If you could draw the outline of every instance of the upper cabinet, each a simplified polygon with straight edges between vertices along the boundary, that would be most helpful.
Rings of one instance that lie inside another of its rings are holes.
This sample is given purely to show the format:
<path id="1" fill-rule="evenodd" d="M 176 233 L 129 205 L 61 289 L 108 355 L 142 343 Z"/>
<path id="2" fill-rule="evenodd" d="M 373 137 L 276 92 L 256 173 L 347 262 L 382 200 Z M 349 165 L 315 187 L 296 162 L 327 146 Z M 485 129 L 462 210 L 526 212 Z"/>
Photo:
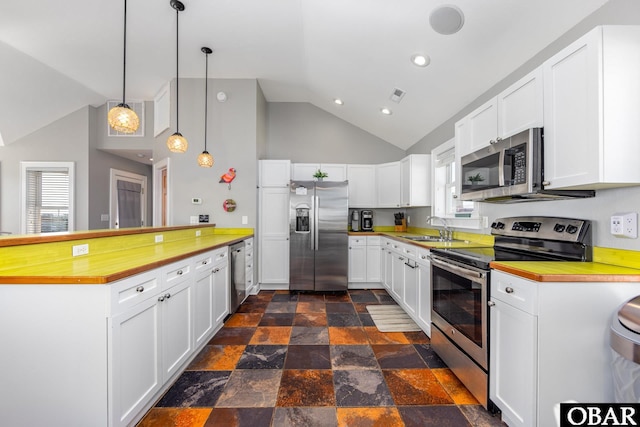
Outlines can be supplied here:
<path id="1" fill-rule="evenodd" d="M 350 164 L 347 167 L 347 178 L 349 182 L 349 207 L 356 208 L 371 208 L 377 206 L 376 165 Z"/>
<path id="2" fill-rule="evenodd" d="M 529 128 L 543 126 L 543 77 L 542 67 L 535 70 L 484 104 L 456 123 L 455 127 L 456 143 L 459 148 L 460 156 L 468 154 Z"/>
<path id="3" fill-rule="evenodd" d="M 259 160 L 259 187 L 288 187 L 290 182 L 291 165 L 290 160 Z"/>
<path id="4" fill-rule="evenodd" d="M 405 207 L 416 206 L 431 206 L 431 177 L 430 170 L 431 156 L 426 154 L 414 154 L 408 156 L 401 161 L 401 174 L 400 178 L 401 194 L 401 205 Z"/>
<path id="5" fill-rule="evenodd" d="M 376 170 L 377 202 L 376 207 L 383 208 L 392 207 L 390 208 L 400 207 L 401 201 L 401 197 L 400 193 L 401 187 L 401 169 L 400 162 L 391 162 L 377 165 Z"/>
<path id="6" fill-rule="evenodd" d="M 314 174 L 319 170 L 327 174 L 325 181 L 343 181 L 347 180 L 347 164 L 307 163 L 295 163 L 291 165 L 291 179 L 294 180 L 308 180 L 306 181 L 314 180 Z"/>
<path id="7" fill-rule="evenodd" d="M 544 99 L 545 149 L 544 156 L 546 189 L 597 189 L 640 184 L 640 169 L 637 164 L 640 154 L 640 119 L 640 26 L 601 26 L 595 28 L 544 63 Z"/>

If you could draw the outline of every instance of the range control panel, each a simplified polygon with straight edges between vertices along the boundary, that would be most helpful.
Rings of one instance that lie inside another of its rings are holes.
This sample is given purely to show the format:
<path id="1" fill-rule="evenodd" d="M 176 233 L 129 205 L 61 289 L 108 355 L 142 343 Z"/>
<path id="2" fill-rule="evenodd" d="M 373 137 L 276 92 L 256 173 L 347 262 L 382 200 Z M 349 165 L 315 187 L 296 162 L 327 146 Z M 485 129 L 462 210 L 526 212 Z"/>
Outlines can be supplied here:
<path id="1" fill-rule="evenodd" d="M 572 242 L 580 242 L 590 229 L 590 221 L 578 219 L 551 217 L 512 217 L 496 219 L 491 225 L 491 235 L 518 237 L 535 238 L 549 240 L 556 240 Z"/>

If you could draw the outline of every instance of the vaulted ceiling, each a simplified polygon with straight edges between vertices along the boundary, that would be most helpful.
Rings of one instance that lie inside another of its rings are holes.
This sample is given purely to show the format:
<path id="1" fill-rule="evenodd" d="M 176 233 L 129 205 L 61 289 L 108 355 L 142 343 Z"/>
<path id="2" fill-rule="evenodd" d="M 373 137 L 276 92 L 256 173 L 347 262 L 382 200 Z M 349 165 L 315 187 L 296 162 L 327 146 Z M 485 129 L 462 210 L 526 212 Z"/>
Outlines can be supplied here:
<path id="1" fill-rule="evenodd" d="M 210 78 L 257 78 L 268 102 L 308 102 L 402 149 L 407 149 L 608 0 L 455 0 L 451 2 L 428 0 L 183 0 L 186 9 L 180 13 L 180 77 L 204 77 L 201 46 L 210 46 L 214 51 L 209 63 Z M 16 0 L 4 2 L 0 16 L 0 134 L 7 145 L 85 105 L 100 105 L 109 99 L 121 99 L 123 0 Z M 176 13 L 167 0 L 127 0 L 127 99 L 151 100 L 160 88 L 175 76 L 175 29 Z M 430 14 L 440 6 L 454 4 L 464 13 L 464 25 L 455 35 L 438 34 L 430 24 Z M 429 55 L 431 62 L 426 68 L 415 67 L 409 60 L 415 52 Z M 407 92 L 399 104 L 389 99 L 395 87 Z M 394 113 L 386 117 L 379 112 L 381 107 L 389 107 Z M 344 100 L 342 107 L 333 103 L 335 97 Z"/>

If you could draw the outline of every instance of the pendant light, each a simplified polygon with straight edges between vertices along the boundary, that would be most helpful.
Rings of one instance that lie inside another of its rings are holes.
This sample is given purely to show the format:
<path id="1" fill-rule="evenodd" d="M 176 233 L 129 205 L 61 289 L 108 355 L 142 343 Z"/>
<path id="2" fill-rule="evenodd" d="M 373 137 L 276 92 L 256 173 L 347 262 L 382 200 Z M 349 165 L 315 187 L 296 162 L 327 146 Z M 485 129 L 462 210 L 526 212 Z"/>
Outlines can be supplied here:
<path id="1" fill-rule="evenodd" d="M 125 99 L 126 67 L 126 6 L 127 2 L 124 0 L 124 32 L 123 69 L 122 102 L 110 110 L 107 117 L 109 125 L 116 131 L 129 134 L 136 132 L 139 126 L 139 119 L 136 113 L 126 104 Z"/>
<path id="2" fill-rule="evenodd" d="M 179 131 L 179 56 L 178 17 L 180 11 L 184 11 L 185 7 L 181 1 L 177 0 L 170 0 L 170 6 L 176 10 L 176 132 L 167 139 L 167 147 L 171 152 L 180 153 L 185 153 L 188 147 L 188 142 Z"/>
<path id="3" fill-rule="evenodd" d="M 202 47 L 201 50 L 205 55 L 205 111 L 204 134 L 204 151 L 199 155 L 197 160 L 199 166 L 209 168 L 213 166 L 214 160 L 211 154 L 207 150 L 207 129 L 208 107 L 208 57 L 212 52 L 211 48 L 206 47 Z"/>

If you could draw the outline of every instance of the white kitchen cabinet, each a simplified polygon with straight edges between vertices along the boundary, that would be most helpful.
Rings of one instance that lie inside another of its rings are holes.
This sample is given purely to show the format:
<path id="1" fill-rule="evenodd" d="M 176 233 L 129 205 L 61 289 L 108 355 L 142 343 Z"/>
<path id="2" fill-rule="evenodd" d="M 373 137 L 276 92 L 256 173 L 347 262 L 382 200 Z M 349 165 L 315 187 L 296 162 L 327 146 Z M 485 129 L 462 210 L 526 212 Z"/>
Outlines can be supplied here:
<path id="1" fill-rule="evenodd" d="M 382 261 L 384 265 L 382 271 L 383 269 L 382 282 L 383 286 L 391 293 L 391 286 L 393 279 L 393 254 L 392 249 L 393 241 L 385 237 L 382 241 L 382 246 L 383 250 Z"/>
<path id="2" fill-rule="evenodd" d="M 316 179 L 313 175 L 319 170 L 327 174 L 327 177 L 323 178 L 324 181 L 337 181 L 341 182 L 347 180 L 347 164 L 318 163 L 293 163 L 291 166 L 291 180 L 302 180 L 311 181 Z"/>
<path id="3" fill-rule="evenodd" d="M 490 323 L 490 399 L 502 410 L 502 419 L 510 426 L 555 426 L 554 406 L 558 403 L 573 400 L 580 402 L 613 402 L 612 355 L 608 337 L 611 318 L 622 303 L 640 294 L 640 283 L 622 282 L 536 282 L 492 269 L 491 276 Z"/>
<path id="4" fill-rule="evenodd" d="M 406 313 L 415 319 L 418 303 L 418 288 L 417 265 L 415 260 L 417 247 L 413 245 L 403 245 L 402 252 L 405 258 L 404 265 L 404 286 L 403 284 L 404 291 L 402 295 L 402 305 Z"/>
<path id="5" fill-rule="evenodd" d="M 214 290 L 212 274 L 213 266 L 212 254 L 210 252 L 198 258 L 195 263 L 196 268 L 195 277 L 193 288 L 194 298 L 194 334 L 196 347 L 200 346 L 208 338 L 215 327 L 213 306 L 214 296 Z"/>
<path id="6" fill-rule="evenodd" d="M 160 303 L 161 326 L 162 338 L 161 343 L 162 355 L 163 383 L 168 382 L 174 374 L 176 374 L 194 352 L 193 323 L 193 289 L 192 285 L 193 277 L 182 280 L 164 291 L 158 299 Z"/>
<path id="7" fill-rule="evenodd" d="M 455 127 L 457 148 L 460 152 L 461 157 L 490 145 L 500 140 L 532 127 L 542 127 L 544 118 L 543 109 L 543 77 L 542 68 L 540 67 L 527 75 L 456 123 Z"/>
<path id="8" fill-rule="evenodd" d="M 214 301 L 213 305 L 214 313 L 214 320 L 217 325 L 221 325 L 230 311 L 230 283 L 228 262 L 224 262 L 216 265 L 212 271 L 214 294 Z"/>
<path id="9" fill-rule="evenodd" d="M 349 207 L 354 208 L 371 208 L 377 206 L 376 168 L 376 165 L 350 164 L 347 167 L 347 178 L 349 182 Z"/>
<path id="10" fill-rule="evenodd" d="M 398 243 L 392 243 L 392 261 L 391 290 L 392 297 L 401 305 L 404 298 L 404 265 L 406 258 L 402 251 L 402 245 Z"/>
<path id="11" fill-rule="evenodd" d="M 258 253 L 259 257 L 259 284 L 279 285 L 283 288 L 288 285 L 289 277 L 289 188 L 261 188 L 259 192 L 259 241 L 260 249 Z"/>
<path id="12" fill-rule="evenodd" d="M 380 266 L 381 254 L 381 240 L 380 236 L 349 236 L 349 289 L 360 288 L 364 286 L 367 288 L 374 288 L 379 286 L 381 282 L 381 270 Z"/>
<path id="13" fill-rule="evenodd" d="M 349 258 L 348 263 L 349 267 L 348 278 L 348 283 L 362 283 L 366 282 L 366 276 L 367 264 L 366 256 L 367 254 L 366 237 L 357 237 L 349 236 L 348 240 L 349 244 Z"/>
<path id="14" fill-rule="evenodd" d="M 416 254 L 417 274 L 417 298 L 418 300 L 416 316 L 414 320 L 429 337 L 431 336 L 431 302 L 432 298 L 431 293 L 431 273 L 429 257 L 429 250 L 425 249 L 418 249 Z"/>
<path id="15" fill-rule="evenodd" d="M 257 283 L 255 282 L 254 273 L 254 263 L 255 255 L 253 250 L 254 244 L 254 238 L 249 239 L 245 240 L 245 259 L 246 269 L 245 273 L 246 281 L 246 295 L 253 295 L 258 293 Z"/>
<path id="16" fill-rule="evenodd" d="M 637 137 L 640 133 L 640 121 L 637 116 L 640 109 L 640 87 L 637 82 L 640 71 L 640 26 L 599 26 L 594 29 L 543 63 L 544 75 L 544 97 L 545 145 L 544 156 L 546 189 L 595 189 L 617 187 L 640 184 L 640 170 L 637 166 L 637 160 L 640 156 L 640 146 L 637 142 Z"/>
<path id="17" fill-rule="evenodd" d="M 400 207 L 401 203 L 401 166 L 399 161 L 376 165 L 377 207 L 382 208 L 389 207 L 393 208 Z"/>
<path id="18" fill-rule="evenodd" d="M 288 187 L 290 183 L 291 165 L 290 160 L 261 160 L 258 162 L 259 168 L 259 187 L 263 188 L 266 187 Z"/>
<path id="19" fill-rule="evenodd" d="M 401 204 L 403 207 L 424 206 L 431 206 L 431 156 L 427 154 L 412 154 L 401 160 L 401 177 L 400 181 L 401 195 Z"/>

